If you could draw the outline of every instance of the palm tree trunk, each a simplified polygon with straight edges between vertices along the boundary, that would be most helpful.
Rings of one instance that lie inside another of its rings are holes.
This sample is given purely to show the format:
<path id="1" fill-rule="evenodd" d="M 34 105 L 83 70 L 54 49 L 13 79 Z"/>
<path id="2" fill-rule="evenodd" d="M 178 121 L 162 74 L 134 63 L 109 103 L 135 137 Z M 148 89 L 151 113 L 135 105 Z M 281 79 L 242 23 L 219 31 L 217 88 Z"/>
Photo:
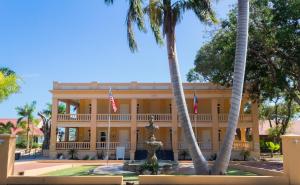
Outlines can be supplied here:
<path id="1" fill-rule="evenodd" d="M 246 60 L 248 37 L 248 32 L 249 10 L 249 0 L 238 0 L 238 22 L 236 43 L 235 60 L 234 72 L 232 93 L 231 102 L 231 106 L 228 121 L 228 126 L 226 132 L 225 138 L 222 145 L 220 152 L 214 165 L 212 169 L 212 174 L 225 174 L 229 164 L 231 153 L 232 148 L 239 116 L 241 102 L 243 89 L 244 77 L 246 64 Z"/>
<path id="2" fill-rule="evenodd" d="M 29 139 L 30 141 L 29 134 L 30 126 L 29 128 L 30 121 L 28 116 L 27 121 L 27 139 L 26 150 L 28 153 L 29 149 L 29 141 L 30 143 Z"/>
<path id="3" fill-rule="evenodd" d="M 209 170 L 208 169 L 208 164 L 201 151 L 196 140 L 192 127 L 191 123 L 186 104 L 182 83 L 179 70 L 179 66 L 177 57 L 175 39 L 175 32 L 173 27 L 173 31 L 169 31 L 166 35 L 167 42 L 168 58 L 169 64 L 170 74 L 173 90 L 173 95 L 174 95 L 178 111 L 179 117 L 183 131 L 185 140 L 188 146 L 189 152 L 192 158 L 196 174 L 208 174 Z"/>

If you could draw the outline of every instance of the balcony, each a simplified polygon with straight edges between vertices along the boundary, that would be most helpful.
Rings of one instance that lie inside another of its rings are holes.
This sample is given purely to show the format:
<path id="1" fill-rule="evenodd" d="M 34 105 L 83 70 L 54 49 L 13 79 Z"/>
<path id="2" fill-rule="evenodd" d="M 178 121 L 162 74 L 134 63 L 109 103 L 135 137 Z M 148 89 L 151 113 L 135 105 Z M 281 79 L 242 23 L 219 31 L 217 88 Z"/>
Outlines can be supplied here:
<path id="1" fill-rule="evenodd" d="M 234 141 L 233 146 L 233 150 L 246 150 L 251 151 L 252 149 L 252 142 L 246 141 Z"/>
<path id="2" fill-rule="evenodd" d="M 190 118 L 192 122 L 208 122 L 212 121 L 212 115 L 210 114 L 190 114 Z"/>
<path id="3" fill-rule="evenodd" d="M 89 150 L 90 148 L 90 142 L 59 142 L 57 143 L 56 144 L 56 149 L 59 150 L 77 149 L 78 150 Z"/>
<path id="4" fill-rule="evenodd" d="M 131 119 L 131 115 L 129 114 L 97 114 L 96 119 L 98 121 L 108 121 L 110 119 L 112 121 L 130 121 Z"/>
<path id="5" fill-rule="evenodd" d="M 239 121 L 246 122 L 251 122 L 252 120 L 252 114 L 240 114 Z M 228 120 L 228 118 L 229 114 L 219 114 L 218 117 L 219 122 L 227 122 Z"/>
<path id="6" fill-rule="evenodd" d="M 167 122 L 173 121 L 172 120 L 172 115 L 170 114 L 137 114 L 137 121 L 144 121 L 146 122 L 150 120 L 151 116 L 154 116 L 154 121 Z"/>
<path id="7" fill-rule="evenodd" d="M 99 150 L 104 150 L 108 149 L 108 145 L 107 147 L 108 142 L 96 142 L 96 149 Z M 110 150 L 114 150 L 118 147 L 122 145 L 121 144 L 120 142 L 109 142 L 109 148 Z M 130 143 L 126 143 L 125 145 L 125 149 L 130 149 Z"/>
<path id="8" fill-rule="evenodd" d="M 91 119 L 91 114 L 58 114 L 57 116 L 57 120 L 60 121 L 70 121 L 85 122 L 89 122 Z"/>
<path id="9" fill-rule="evenodd" d="M 212 149 L 212 145 L 211 142 L 198 142 L 198 146 L 199 146 L 201 150 L 210 150 Z M 187 149 L 187 144 L 186 144 L 183 142 L 179 142 L 178 145 L 178 149 L 180 150 Z"/>

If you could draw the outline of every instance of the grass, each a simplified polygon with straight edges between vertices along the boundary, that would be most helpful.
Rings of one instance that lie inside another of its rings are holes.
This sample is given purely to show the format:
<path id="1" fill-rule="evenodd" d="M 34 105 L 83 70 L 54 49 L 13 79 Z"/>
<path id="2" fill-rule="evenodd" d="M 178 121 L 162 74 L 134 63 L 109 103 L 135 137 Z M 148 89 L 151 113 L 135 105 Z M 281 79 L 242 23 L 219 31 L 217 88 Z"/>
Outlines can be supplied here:
<path id="1" fill-rule="evenodd" d="M 43 174 L 43 176 L 88 176 L 92 175 L 88 173 L 89 171 L 94 169 L 98 166 L 90 165 L 86 165 L 82 166 L 79 166 L 71 168 L 69 168 L 53 171 Z"/>
<path id="2" fill-rule="evenodd" d="M 244 171 L 238 169 L 234 169 L 230 168 L 227 170 L 227 175 L 230 176 L 257 176 L 259 175 L 250 172 Z"/>
<path id="3" fill-rule="evenodd" d="M 79 166 L 71 168 L 64 169 L 53 171 L 42 175 L 45 176 L 118 176 L 120 175 L 114 174 L 99 175 L 89 174 L 89 171 L 94 169 L 98 166 L 90 165 L 86 165 L 82 166 Z M 257 174 L 236 169 L 231 169 L 233 168 L 229 169 L 228 168 L 227 175 L 232 176 L 257 176 Z M 130 173 L 126 173 L 124 174 L 123 175 L 123 181 L 138 181 L 138 175 L 136 174 Z M 187 176 L 190 174 L 175 174 L 173 175 L 183 176 Z"/>

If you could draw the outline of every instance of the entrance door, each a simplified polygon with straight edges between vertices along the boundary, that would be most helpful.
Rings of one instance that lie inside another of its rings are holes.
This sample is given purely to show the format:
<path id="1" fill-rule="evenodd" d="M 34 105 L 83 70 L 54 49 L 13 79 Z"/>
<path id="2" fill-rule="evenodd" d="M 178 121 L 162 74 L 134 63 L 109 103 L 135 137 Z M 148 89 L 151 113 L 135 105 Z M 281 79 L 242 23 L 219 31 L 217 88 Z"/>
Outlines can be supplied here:
<path id="1" fill-rule="evenodd" d="M 119 140 L 120 146 L 122 146 L 126 148 L 128 147 L 129 141 L 129 130 L 119 130 Z"/>
<path id="2" fill-rule="evenodd" d="M 202 142 L 203 149 L 211 149 L 211 134 L 210 130 L 203 130 L 202 133 L 202 141 L 203 143 Z"/>
<path id="3" fill-rule="evenodd" d="M 121 116 L 121 119 L 125 121 L 128 121 L 129 119 L 129 114 L 128 116 L 129 112 L 129 104 L 121 104 L 120 107 L 120 114 L 125 114 Z"/>

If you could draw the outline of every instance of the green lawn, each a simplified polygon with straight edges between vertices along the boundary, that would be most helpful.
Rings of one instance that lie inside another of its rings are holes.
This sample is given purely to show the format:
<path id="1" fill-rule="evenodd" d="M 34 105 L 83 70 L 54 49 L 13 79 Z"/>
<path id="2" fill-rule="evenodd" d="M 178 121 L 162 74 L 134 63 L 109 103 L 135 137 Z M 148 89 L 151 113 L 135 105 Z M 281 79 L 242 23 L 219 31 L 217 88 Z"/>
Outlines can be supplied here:
<path id="1" fill-rule="evenodd" d="M 89 174 L 89 171 L 96 168 L 98 166 L 90 165 L 86 165 L 82 166 L 79 166 L 71 168 L 64 169 L 53 171 L 42 175 L 45 176 L 102 176 L 100 175 Z M 236 169 L 228 169 L 227 174 L 227 175 L 232 176 L 257 176 L 257 174 Z M 136 174 L 129 173 L 127 174 L 123 174 L 123 180 L 126 181 L 138 181 L 138 175 Z M 173 174 L 175 175 L 179 175 L 188 176 L 188 174 Z M 113 175 L 117 176 L 119 175 L 112 174 L 108 174 L 106 175 L 115 176 Z"/>

